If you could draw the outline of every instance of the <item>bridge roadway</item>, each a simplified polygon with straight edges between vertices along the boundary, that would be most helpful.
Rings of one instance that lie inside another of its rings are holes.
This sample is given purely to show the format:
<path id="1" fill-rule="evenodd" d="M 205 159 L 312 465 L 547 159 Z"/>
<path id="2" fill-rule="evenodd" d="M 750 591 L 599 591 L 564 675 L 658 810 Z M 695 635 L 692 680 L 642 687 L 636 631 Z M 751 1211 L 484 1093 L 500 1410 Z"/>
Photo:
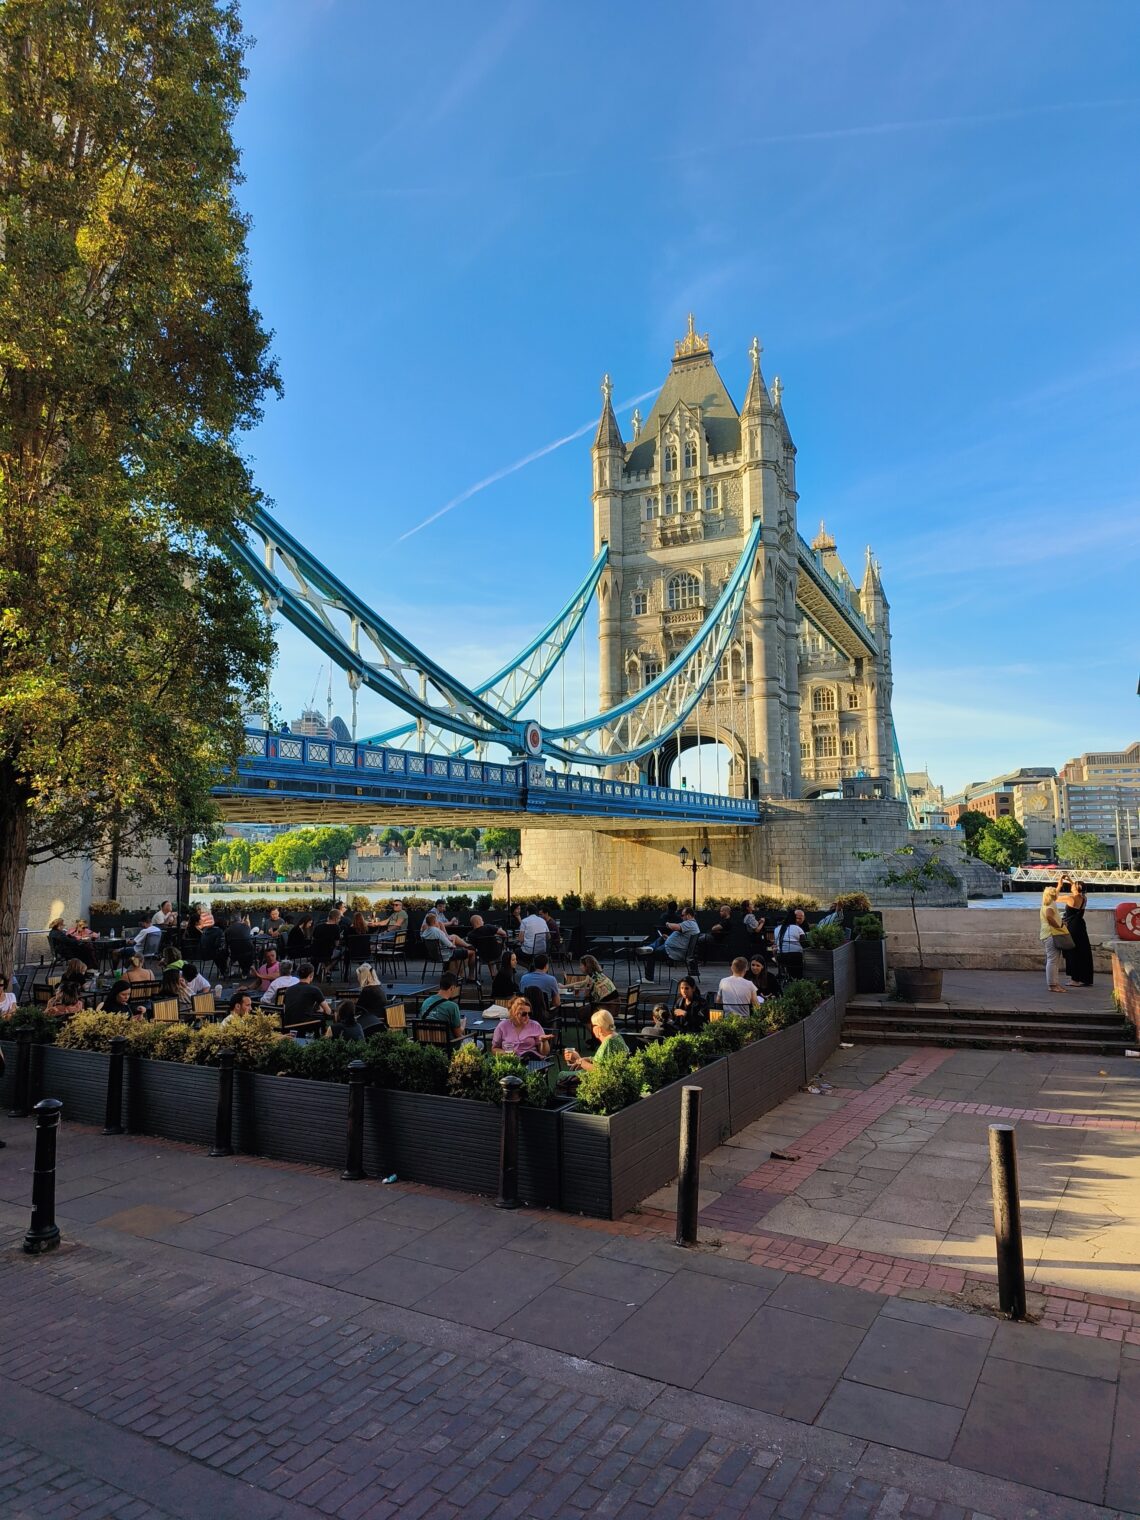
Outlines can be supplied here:
<path id="1" fill-rule="evenodd" d="M 555 772 L 539 761 L 503 764 L 247 728 L 246 750 L 236 775 L 213 789 L 223 817 L 232 822 L 330 823 L 374 823 L 397 826 L 493 822 L 520 827 L 565 827 L 572 819 L 610 830 L 643 828 L 648 824 L 700 824 L 713 831 L 761 822 L 761 803 L 714 794 Z"/>

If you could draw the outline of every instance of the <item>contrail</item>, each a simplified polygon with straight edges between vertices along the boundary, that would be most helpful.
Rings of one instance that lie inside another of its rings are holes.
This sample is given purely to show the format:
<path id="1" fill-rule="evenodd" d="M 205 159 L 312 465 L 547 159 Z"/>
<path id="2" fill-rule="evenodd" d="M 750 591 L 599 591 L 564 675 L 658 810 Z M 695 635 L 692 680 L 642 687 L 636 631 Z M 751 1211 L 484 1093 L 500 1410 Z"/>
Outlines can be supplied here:
<path id="1" fill-rule="evenodd" d="M 399 536 L 396 542 L 401 542 L 417 533 L 488 487 L 517 472 L 541 458 L 582 437 L 598 424 L 596 417 L 570 433 L 532 452 L 515 462 L 495 472 L 462 491 L 434 513 Z M 620 403 L 616 410 L 624 411 L 657 393 L 655 388 Z"/>

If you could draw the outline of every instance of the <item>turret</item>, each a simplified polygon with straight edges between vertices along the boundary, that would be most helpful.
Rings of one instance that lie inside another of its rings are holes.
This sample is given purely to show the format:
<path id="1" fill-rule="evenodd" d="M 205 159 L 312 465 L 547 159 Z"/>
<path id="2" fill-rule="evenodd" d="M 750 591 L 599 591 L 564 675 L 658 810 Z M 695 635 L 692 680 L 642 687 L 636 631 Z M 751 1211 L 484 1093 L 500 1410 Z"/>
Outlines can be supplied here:
<path id="1" fill-rule="evenodd" d="M 612 405 L 612 383 L 608 372 L 601 383 L 603 406 L 592 449 L 593 460 L 595 553 L 604 541 L 610 545 L 609 563 L 599 584 L 599 633 L 600 695 L 603 709 L 616 704 L 622 696 L 621 660 L 621 593 L 623 574 L 622 478 L 625 461 L 625 446 Z"/>

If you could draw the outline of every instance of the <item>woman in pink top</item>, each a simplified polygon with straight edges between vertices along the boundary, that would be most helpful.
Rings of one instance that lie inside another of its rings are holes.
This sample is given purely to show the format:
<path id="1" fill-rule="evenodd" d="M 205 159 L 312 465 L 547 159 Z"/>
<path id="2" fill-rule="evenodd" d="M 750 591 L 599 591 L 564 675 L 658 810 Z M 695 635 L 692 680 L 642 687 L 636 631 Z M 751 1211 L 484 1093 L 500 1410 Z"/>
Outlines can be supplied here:
<path id="1" fill-rule="evenodd" d="M 259 984 L 259 994 L 264 994 L 272 982 L 282 974 L 276 950 L 271 946 L 266 948 L 264 963 L 255 969 L 252 974 Z"/>
<path id="2" fill-rule="evenodd" d="M 519 996 L 512 999 L 508 1006 L 508 1017 L 501 1020 L 492 1037 L 492 1050 L 514 1054 L 525 1060 L 541 1058 L 548 1054 L 551 1038 L 531 1015 L 531 1007 L 527 998 Z"/>

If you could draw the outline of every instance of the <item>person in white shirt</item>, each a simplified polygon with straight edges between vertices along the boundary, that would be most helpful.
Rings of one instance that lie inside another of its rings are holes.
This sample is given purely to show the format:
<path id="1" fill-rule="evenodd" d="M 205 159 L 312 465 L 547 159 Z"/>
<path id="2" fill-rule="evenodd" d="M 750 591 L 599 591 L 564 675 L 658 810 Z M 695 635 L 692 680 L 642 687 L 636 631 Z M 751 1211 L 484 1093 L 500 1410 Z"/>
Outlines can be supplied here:
<path id="1" fill-rule="evenodd" d="M 421 942 L 434 942 L 438 944 L 440 963 L 446 967 L 454 958 L 461 966 L 466 962 L 471 946 L 458 935 L 450 933 L 438 923 L 437 916 L 434 911 L 427 914 L 420 932 Z"/>
<path id="2" fill-rule="evenodd" d="M 717 1002 L 726 1015 L 748 1016 L 758 1010 L 763 1001 L 752 981 L 747 978 L 748 962 L 744 957 L 737 957 L 731 964 L 731 974 L 718 983 Z"/>
<path id="3" fill-rule="evenodd" d="M 9 989 L 8 978 L 0 975 L 0 1016 L 14 1012 L 17 1006 L 17 1000 L 15 994 Z"/>
<path id="4" fill-rule="evenodd" d="M 802 909 L 794 908 L 788 911 L 784 920 L 775 931 L 774 941 L 778 964 L 782 975 L 789 979 L 802 979 L 804 962 L 802 943 L 805 931 L 803 927 L 805 916 Z"/>
<path id="5" fill-rule="evenodd" d="M 183 977 L 191 996 L 211 991 L 211 984 L 201 973 L 196 966 L 187 962 L 182 968 Z"/>
<path id="6" fill-rule="evenodd" d="M 151 927 L 163 928 L 173 925 L 177 919 L 173 911 L 171 902 L 167 900 L 162 903 L 159 910 L 155 912 L 150 921 Z"/>
<path id="7" fill-rule="evenodd" d="M 519 925 L 522 953 L 528 957 L 534 954 L 535 938 L 541 935 L 543 945 L 546 945 L 550 931 L 547 921 L 538 914 L 533 907 L 527 907 Z"/>
<path id="8" fill-rule="evenodd" d="M 261 997 L 260 1002 L 263 1007 L 271 1007 L 275 1004 L 277 992 L 298 984 L 299 978 L 293 974 L 293 963 L 287 959 L 280 963 L 279 974 L 269 983 Z"/>

